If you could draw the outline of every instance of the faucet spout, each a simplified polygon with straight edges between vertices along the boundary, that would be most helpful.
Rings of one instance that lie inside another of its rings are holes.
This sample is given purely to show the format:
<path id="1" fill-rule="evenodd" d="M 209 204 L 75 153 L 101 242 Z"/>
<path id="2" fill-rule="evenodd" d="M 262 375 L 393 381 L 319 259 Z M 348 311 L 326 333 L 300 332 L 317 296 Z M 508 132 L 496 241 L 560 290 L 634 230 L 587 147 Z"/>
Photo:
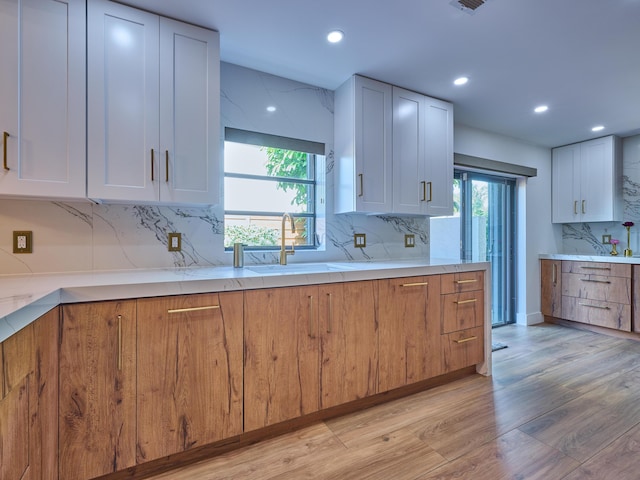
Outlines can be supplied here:
<path id="1" fill-rule="evenodd" d="M 286 250 L 285 239 L 285 235 L 286 221 L 288 217 L 291 225 L 291 232 L 296 233 L 294 219 L 289 213 L 284 213 L 282 217 L 281 226 L 281 238 L 280 261 L 280 265 L 287 265 L 287 256 L 295 254 L 294 244 L 291 245 L 291 250 Z"/>

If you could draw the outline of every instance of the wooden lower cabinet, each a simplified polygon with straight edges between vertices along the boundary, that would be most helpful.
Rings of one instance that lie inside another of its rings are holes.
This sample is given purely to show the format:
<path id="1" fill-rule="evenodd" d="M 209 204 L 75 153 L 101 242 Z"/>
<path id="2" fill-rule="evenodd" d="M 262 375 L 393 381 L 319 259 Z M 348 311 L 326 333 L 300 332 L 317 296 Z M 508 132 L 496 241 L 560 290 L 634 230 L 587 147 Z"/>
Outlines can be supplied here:
<path id="1" fill-rule="evenodd" d="M 549 260 L 543 259 L 540 264 L 541 284 L 541 312 L 544 316 L 557 317 L 562 317 L 562 261 L 558 260 Z"/>
<path id="2" fill-rule="evenodd" d="M 34 322 L 7 339 L 0 346 L 1 353 L 0 418 L 0 479 L 51 480 L 58 478 L 58 426 L 57 422 L 58 388 L 57 375 L 59 308 L 54 308 Z"/>
<path id="3" fill-rule="evenodd" d="M 60 478 L 83 480 L 118 471 L 136 464 L 136 300 L 63 305 L 62 310 L 59 369 L 59 404 Z"/>
<path id="4" fill-rule="evenodd" d="M 201 446 L 242 433 L 243 356 L 242 352 L 243 292 L 228 292 L 141 299 L 137 300 L 137 462 L 142 463 Z"/>
<path id="5" fill-rule="evenodd" d="M 379 391 L 386 391 L 433 377 L 442 373 L 440 355 L 440 275 L 379 280 L 379 298 L 378 302 L 379 320 L 379 370 Z"/>
<path id="6" fill-rule="evenodd" d="M 442 336 L 442 349 L 443 369 L 445 373 L 452 372 L 470 366 L 478 364 L 484 360 L 484 326 L 450 333 Z"/>

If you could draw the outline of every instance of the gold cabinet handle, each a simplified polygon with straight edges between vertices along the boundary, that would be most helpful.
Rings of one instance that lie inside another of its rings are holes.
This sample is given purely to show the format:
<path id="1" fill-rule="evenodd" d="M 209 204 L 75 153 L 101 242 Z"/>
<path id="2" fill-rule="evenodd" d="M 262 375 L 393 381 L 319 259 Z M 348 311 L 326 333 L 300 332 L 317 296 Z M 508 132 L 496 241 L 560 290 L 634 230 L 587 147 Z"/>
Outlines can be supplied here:
<path id="1" fill-rule="evenodd" d="M 151 152 L 151 180 L 153 183 L 154 179 L 154 150 L 152 147 Z"/>
<path id="2" fill-rule="evenodd" d="M 607 284 L 611 284 L 611 281 L 605 280 L 586 279 L 579 279 L 584 282 L 596 283 Z"/>
<path id="3" fill-rule="evenodd" d="M 358 174 L 359 179 L 359 183 L 360 191 L 358 195 L 360 197 L 364 196 L 363 195 L 363 174 Z"/>
<path id="4" fill-rule="evenodd" d="M 427 182 L 427 184 L 429 187 L 429 197 L 427 201 L 427 202 L 431 202 L 432 200 L 432 192 L 433 188 L 431 180 L 430 182 Z"/>
<path id="5" fill-rule="evenodd" d="M 586 212 L 586 200 L 582 200 L 582 214 L 585 214 Z"/>
<path id="6" fill-rule="evenodd" d="M 399 285 L 402 287 L 423 286 L 427 286 L 428 284 L 428 282 L 416 282 L 414 283 L 409 283 Z"/>
<path id="7" fill-rule="evenodd" d="M 580 306 L 583 306 L 591 308 L 601 309 L 606 310 L 610 310 L 610 307 L 606 306 L 595 305 L 583 303 L 579 303 Z"/>
<path id="8" fill-rule="evenodd" d="M 420 183 L 422 187 L 422 196 L 421 201 L 426 201 L 426 182 L 424 181 L 420 182 Z"/>
<path id="9" fill-rule="evenodd" d="M 473 337 L 470 337 L 458 340 L 454 340 L 455 343 L 460 344 L 475 340 L 478 338 L 475 336 L 471 336 Z"/>
<path id="10" fill-rule="evenodd" d="M 599 270 L 611 270 L 611 267 L 604 267 L 586 266 L 581 266 L 580 268 L 584 269 Z"/>
<path id="11" fill-rule="evenodd" d="M 326 295 L 328 295 L 328 318 L 327 329 L 327 333 L 331 333 L 332 329 L 332 294 L 330 293 Z"/>
<path id="12" fill-rule="evenodd" d="M 577 200 L 575 201 L 574 202 L 574 214 L 576 215 L 578 214 L 577 210 L 577 206 L 578 202 Z"/>
<path id="13" fill-rule="evenodd" d="M 123 356 L 122 349 L 122 315 L 118 315 L 117 317 L 118 321 L 118 342 L 117 363 L 117 367 L 118 371 L 122 371 L 122 354 Z"/>
<path id="14" fill-rule="evenodd" d="M 478 302 L 476 298 L 473 299 L 466 300 L 460 301 L 455 301 L 452 303 L 459 305 L 467 304 L 472 303 Z"/>
<path id="15" fill-rule="evenodd" d="M 10 169 L 8 165 L 7 154 L 7 149 L 8 137 L 10 137 L 10 134 L 4 130 L 3 135 L 3 166 L 4 170 L 9 171 Z"/>
<path id="16" fill-rule="evenodd" d="M 465 284 L 474 283 L 478 281 L 477 279 L 471 279 L 467 280 L 458 280 L 454 282 L 457 284 Z"/>
<path id="17" fill-rule="evenodd" d="M 166 150 L 165 161 L 166 179 L 167 184 L 169 181 L 169 152 L 170 151 Z"/>
<path id="18" fill-rule="evenodd" d="M 308 297 L 309 301 L 309 333 L 308 331 L 309 337 L 313 338 L 313 296 L 311 295 Z"/>
<path id="19" fill-rule="evenodd" d="M 558 264 L 554 263 L 552 265 L 552 283 L 554 286 L 557 285 L 557 265 Z"/>
<path id="20" fill-rule="evenodd" d="M 219 309 L 221 305 L 209 305 L 211 306 L 193 307 L 177 309 L 171 309 L 167 310 L 168 315 L 169 314 L 178 313 L 184 313 L 188 312 L 199 311 L 215 309 Z"/>

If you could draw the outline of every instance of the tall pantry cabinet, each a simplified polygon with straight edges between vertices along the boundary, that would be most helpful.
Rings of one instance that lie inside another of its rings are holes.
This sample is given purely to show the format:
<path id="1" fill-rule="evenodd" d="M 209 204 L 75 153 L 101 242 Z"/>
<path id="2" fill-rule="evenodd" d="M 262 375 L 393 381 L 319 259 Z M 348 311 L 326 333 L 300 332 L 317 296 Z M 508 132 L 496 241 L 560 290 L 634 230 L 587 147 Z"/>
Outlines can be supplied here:
<path id="1" fill-rule="evenodd" d="M 0 168 L 0 195 L 14 195 L 35 197 L 86 198 L 85 130 L 86 12 L 85 0 L 0 0 L 0 87 L 0 133 L 1 137 Z"/>
<path id="2" fill-rule="evenodd" d="M 219 36 L 217 32 L 196 27 L 104 0 L 94 0 L 88 6 L 88 197 L 99 200 L 173 203 L 178 204 L 218 204 L 219 96 Z"/>

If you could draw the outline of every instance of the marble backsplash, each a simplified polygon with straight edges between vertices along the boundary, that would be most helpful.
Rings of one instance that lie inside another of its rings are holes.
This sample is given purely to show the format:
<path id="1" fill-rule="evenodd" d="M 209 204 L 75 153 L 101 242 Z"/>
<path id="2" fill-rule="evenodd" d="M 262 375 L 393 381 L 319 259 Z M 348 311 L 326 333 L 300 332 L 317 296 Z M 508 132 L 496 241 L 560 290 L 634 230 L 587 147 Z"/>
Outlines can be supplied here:
<path id="1" fill-rule="evenodd" d="M 573 254 L 608 255 L 611 250 L 611 245 L 602 245 L 602 235 L 606 234 L 620 240 L 618 250 L 621 254 L 627 246 L 627 232 L 622 223 L 628 221 L 634 222 L 635 226 L 630 229 L 630 247 L 634 254 L 640 254 L 640 135 L 623 138 L 623 193 L 624 213 L 622 222 L 607 222 L 563 224 L 563 253 Z"/>
<path id="2" fill-rule="evenodd" d="M 223 203 L 209 207 L 193 208 L 163 206 L 75 203 L 34 200 L 0 199 L 0 274 L 12 274 L 153 268 L 232 265 L 232 253 L 223 249 Z M 383 260 L 403 258 L 424 259 L 429 257 L 429 221 L 425 218 L 392 217 L 355 215 L 333 215 L 332 151 L 333 147 L 333 92 L 313 86 L 233 65 L 221 63 L 221 128 L 226 126 L 325 143 L 326 150 L 324 167 L 326 182 L 322 183 L 318 227 L 320 245 L 317 251 L 298 250 L 288 262 L 351 261 Z M 33 254 L 12 254 L 12 233 L 15 229 L 33 231 Z M 278 263 L 278 252 L 246 253 L 246 263 Z M 182 252 L 168 252 L 168 232 L 180 232 L 182 236 Z M 366 233 L 367 241 L 366 248 L 354 248 L 353 233 Z M 413 233 L 417 242 L 415 248 L 404 248 L 404 233 Z M 266 106 L 277 106 L 276 112 L 268 112 Z"/>

